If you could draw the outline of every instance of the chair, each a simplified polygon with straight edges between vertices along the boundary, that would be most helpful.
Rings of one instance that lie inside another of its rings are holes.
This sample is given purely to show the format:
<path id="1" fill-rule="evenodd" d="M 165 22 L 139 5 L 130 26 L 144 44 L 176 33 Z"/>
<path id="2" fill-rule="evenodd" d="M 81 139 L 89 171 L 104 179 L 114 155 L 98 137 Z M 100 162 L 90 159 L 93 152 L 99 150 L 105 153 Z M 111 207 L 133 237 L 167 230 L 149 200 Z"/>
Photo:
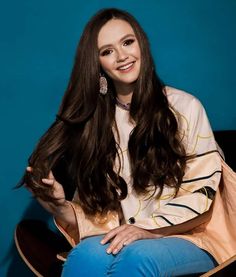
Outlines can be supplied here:
<path id="1" fill-rule="evenodd" d="M 18 251 L 21 257 L 29 268 L 31 269 L 36 276 L 41 276 L 45 277 L 50 276 L 56 277 L 61 275 L 62 266 L 63 262 L 57 258 L 57 254 L 66 251 L 66 252 L 70 251 L 71 247 L 65 238 L 58 234 L 50 230 L 45 222 L 38 220 L 22 220 L 17 226 L 15 232 L 15 243 Z"/>
<path id="2" fill-rule="evenodd" d="M 235 172 L 236 170 L 236 130 L 227 130 L 223 131 L 214 131 L 214 135 L 217 142 L 222 149 L 224 153 L 226 162 Z"/>
<path id="3" fill-rule="evenodd" d="M 51 276 L 56 277 L 61 275 L 62 267 L 63 253 L 70 251 L 71 247 L 64 237 L 50 230 L 44 222 L 37 220 L 22 220 L 17 226 L 15 232 L 15 244 L 20 255 L 29 268 L 38 276 L 46 277 Z M 218 143 L 224 152 L 226 161 L 235 172 L 236 170 L 236 130 L 231 130 L 229 131 L 215 131 L 214 134 Z M 236 276 L 236 254 L 234 257 L 210 271 L 200 276 L 203 277 L 213 276 L 216 277 L 226 277 Z M 58 253 L 62 253 L 58 258 Z M 195 277 L 200 275 L 191 275 Z"/>

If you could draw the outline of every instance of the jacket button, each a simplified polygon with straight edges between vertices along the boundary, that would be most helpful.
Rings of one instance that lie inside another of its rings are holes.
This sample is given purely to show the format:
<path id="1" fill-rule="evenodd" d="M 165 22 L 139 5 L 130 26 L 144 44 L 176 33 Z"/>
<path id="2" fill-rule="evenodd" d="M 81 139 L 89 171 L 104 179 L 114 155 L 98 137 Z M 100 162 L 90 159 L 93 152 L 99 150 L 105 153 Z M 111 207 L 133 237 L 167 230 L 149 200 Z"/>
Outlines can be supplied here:
<path id="1" fill-rule="evenodd" d="M 135 222 L 135 218 L 134 217 L 130 217 L 128 221 L 129 221 L 130 224 L 134 224 Z"/>

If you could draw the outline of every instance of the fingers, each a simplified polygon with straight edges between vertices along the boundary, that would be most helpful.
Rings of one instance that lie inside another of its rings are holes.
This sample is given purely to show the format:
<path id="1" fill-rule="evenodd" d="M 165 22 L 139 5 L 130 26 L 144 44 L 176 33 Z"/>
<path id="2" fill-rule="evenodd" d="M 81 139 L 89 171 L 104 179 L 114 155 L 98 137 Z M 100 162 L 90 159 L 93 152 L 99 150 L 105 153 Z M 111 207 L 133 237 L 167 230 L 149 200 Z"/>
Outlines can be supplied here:
<path id="1" fill-rule="evenodd" d="M 132 242 L 138 239 L 140 239 L 135 235 L 132 230 L 127 230 L 126 232 L 122 232 L 122 233 L 116 236 L 109 246 L 107 250 L 108 255 L 109 254 L 111 253 L 115 255 L 116 254 L 125 246 Z M 129 240 L 129 243 L 128 242 Z"/>
<path id="2" fill-rule="evenodd" d="M 25 186 L 30 192 L 31 192 L 33 196 L 37 198 L 38 202 L 39 201 L 44 207 L 47 200 L 47 205 L 48 205 L 53 202 L 54 207 L 55 206 L 64 205 L 65 201 L 66 201 L 65 196 L 64 190 L 61 184 L 56 181 L 53 175 L 52 171 L 50 171 L 47 177 L 48 178 L 43 178 L 41 179 L 42 183 L 46 186 L 44 187 L 50 189 L 46 191 L 45 190 L 45 195 L 41 194 L 40 194 L 36 197 L 36 193 L 33 193 L 33 190 L 28 187 L 26 183 Z M 25 168 L 29 173 L 33 172 L 33 168 L 30 166 L 29 166 Z M 43 197 L 48 197 L 48 199 Z M 37 188 L 36 191 L 37 193 Z"/>
<path id="3" fill-rule="evenodd" d="M 101 244 L 104 244 L 111 240 L 113 237 L 113 239 L 106 251 L 109 255 L 111 253 L 115 255 L 116 254 L 126 245 L 127 245 L 134 241 L 141 238 L 141 234 L 139 238 L 138 233 L 142 232 L 141 229 L 134 226 L 127 225 L 123 225 L 121 226 L 116 228 L 111 231 L 107 234 L 105 236 L 101 242 Z"/>
<path id="4" fill-rule="evenodd" d="M 108 242 L 113 238 L 121 231 L 123 230 L 125 225 L 123 225 L 118 227 L 117 227 L 108 232 L 101 241 L 101 244 L 106 244 Z"/>
<path id="5" fill-rule="evenodd" d="M 48 177 L 48 179 L 55 179 L 55 178 L 51 170 L 50 171 Z"/>
<path id="6" fill-rule="evenodd" d="M 27 168 L 26 166 L 26 170 L 29 172 L 32 172 L 33 170 L 33 168 L 29 166 Z"/>
<path id="7" fill-rule="evenodd" d="M 101 244 L 105 244 L 106 243 L 112 239 L 112 240 L 109 246 L 106 251 L 109 255 L 111 253 L 115 255 L 116 254 L 124 247 L 137 240 L 148 238 L 156 238 L 154 234 L 148 231 L 133 225 L 124 224 L 124 225 L 118 227 L 112 230 L 102 239 Z"/>
<path id="8" fill-rule="evenodd" d="M 44 184 L 51 186 L 53 185 L 55 180 L 53 179 L 51 179 L 43 178 L 42 181 Z"/>
<path id="9" fill-rule="evenodd" d="M 49 178 L 43 178 L 42 181 L 44 184 L 49 185 L 53 185 L 55 180 L 54 176 L 52 172 L 53 171 L 50 171 L 48 177 Z M 27 166 L 26 169 L 27 172 L 33 172 L 33 168 L 29 166 Z"/>
<path id="10" fill-rule="evenodd" d="M 120 239 L 120 240 L 110 244 L 110 245 L 107 249 L 106 251 L 108 254 L 113 253 L 111 254 L 116 255 L 126 244 L 127 243 L 123 242 L 125 238 L 124 239 Z"/>
<path id="11" fill-rule="evenodd" d="M 51 170 L 50 171 L 48 177 L 49 178 L 43 178 L 42 181 L 44 184 L 49 185 L 54 185 L 55 179 L 53 174 Z"/>

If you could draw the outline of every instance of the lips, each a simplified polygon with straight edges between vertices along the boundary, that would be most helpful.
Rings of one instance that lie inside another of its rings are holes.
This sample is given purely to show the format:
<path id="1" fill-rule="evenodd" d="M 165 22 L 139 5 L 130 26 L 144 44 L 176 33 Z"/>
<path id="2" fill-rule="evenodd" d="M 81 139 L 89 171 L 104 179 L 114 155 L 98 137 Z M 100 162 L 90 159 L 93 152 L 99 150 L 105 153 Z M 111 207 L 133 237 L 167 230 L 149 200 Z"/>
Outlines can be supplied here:
<path id="1" fill-rule="evenodd" d="M 135 62 L 130 62 L 126 64 L 118 67 L 117 70 L 125 72 L 129 71 L 133 66 Z"/>

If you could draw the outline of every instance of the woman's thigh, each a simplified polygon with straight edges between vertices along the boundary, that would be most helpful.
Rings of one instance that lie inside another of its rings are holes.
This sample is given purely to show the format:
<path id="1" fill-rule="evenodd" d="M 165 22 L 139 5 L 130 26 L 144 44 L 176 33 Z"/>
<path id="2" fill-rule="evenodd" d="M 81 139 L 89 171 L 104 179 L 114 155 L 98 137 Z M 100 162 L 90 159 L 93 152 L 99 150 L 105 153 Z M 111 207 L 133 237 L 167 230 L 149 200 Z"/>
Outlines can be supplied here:
<path id="1" fill-rule="evenodd" d="M 93 276 L 109 276 L 118 277 L 116 276 L 128 277 L 132 276 L 137 277 L 179 276 L 188 274 L 204 272 L 212 269 L 215 265 L 214 259 L 204 251 L 189 241 L 178 238 L 170 237 L 172 238 L 148 239 L 136 241 L 125 247 L 116 255 L 109 255 L 105 252 L 108 245 L 101 245 L 100 243 L 102 236 L 95 236 L 84 240 L 73 249 L 65 262 L 62 275 L 63 277 L 84 276 L 88 277 Z"/>
<path id="2" fill-rule="evenodd" d="M 116 257 L 113 261 L 108 272 L 108 276 L 112 276 L 115 277 L 120 276 L 124 277 L 129 276 L 142 277 L 175 276 L 180 276 L 208 271 L 216 266 L 215 260 L 206 252 L 187 240 L 171 237 L 172 238 L 149 239 L 136 241 L 133 243 L 125 247 Z"/>

